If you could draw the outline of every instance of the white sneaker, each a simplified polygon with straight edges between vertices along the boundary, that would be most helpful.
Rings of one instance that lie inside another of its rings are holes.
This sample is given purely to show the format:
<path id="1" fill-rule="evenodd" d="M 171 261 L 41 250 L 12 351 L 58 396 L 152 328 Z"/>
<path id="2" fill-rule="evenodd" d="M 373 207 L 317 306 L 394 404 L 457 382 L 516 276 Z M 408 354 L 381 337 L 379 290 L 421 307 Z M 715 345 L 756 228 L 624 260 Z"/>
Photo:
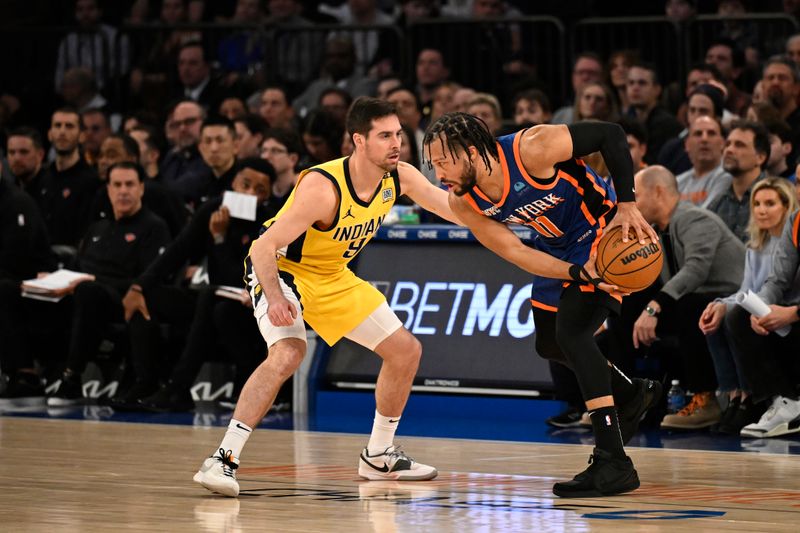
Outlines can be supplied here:
<path id="1" fill-rule="evenodd" d="M 236 479 L 235 471 L 238 467 L 238 460 L 232 456 L 231 450 L 226 451 L 220 447 L 217 454 L 205 459 L 198 472 L 194 475 L 193 480 L 211 491 L 230 497 L 236 497 L 239 493 L 239 485 Z"/>
<path id="2" fill-rule="evenodd" d="M 360 455 L 358 473 L 360 477 L 370 480 L 429 480 L 435 478 L 438 474 L 436 468 L 416 462 L 402 451 L 399 446 L 390 446 L 379 454 L 371 455 L 366 447 Z"/>
<path id="3" fill-rule="evenodd" d="M 763 414 L 758 422 L 745 426 L 740 433 L 743 436 L 759 438 L 772 437 L 790 434 L 800 432 L 800 401 L 789 399 L 781 396 L 777 396 L 767 411 Z"/>

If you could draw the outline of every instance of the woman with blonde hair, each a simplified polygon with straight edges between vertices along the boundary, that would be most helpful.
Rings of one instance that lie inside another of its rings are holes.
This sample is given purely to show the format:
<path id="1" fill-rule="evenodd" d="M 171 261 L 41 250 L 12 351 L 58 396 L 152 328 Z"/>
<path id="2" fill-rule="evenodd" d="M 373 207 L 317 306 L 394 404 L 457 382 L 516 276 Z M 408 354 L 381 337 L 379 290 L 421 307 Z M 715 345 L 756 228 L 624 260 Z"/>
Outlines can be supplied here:
<path id="1" fill-rule="evenodd" d="M 752 403 L 750 387 L 742 369 L 741 358 L 725 324 L 724 317 L 736 304 L 735 295 L 709 303 L 700 318 L 699 326 L 705 335 L 712 357 L 721 393 L 729 395 L 728 407 L 723 414 L 719 426 L 719 432 L 738 435 L 743 427 L 757 421 L 764 410 Z M 747 246 L 744 277 L 739 292 L 747 293 L 748 289 L 757 293 L 766 280 L 772 265 L 772 253 L 779 241 L 782 230 L 788 216 L 796 210 L 798 205 L 791 183 L 783 178 L 770 177 L 755 183 L 750 199 L 749 240 Z"/>

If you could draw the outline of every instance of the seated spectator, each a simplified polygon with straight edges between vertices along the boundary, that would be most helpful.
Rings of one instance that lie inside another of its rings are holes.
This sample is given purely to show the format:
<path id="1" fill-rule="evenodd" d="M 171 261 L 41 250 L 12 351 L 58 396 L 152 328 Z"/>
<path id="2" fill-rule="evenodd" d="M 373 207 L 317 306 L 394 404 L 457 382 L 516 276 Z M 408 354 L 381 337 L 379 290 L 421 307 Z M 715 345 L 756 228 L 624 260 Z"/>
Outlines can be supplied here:
<path id="1" fill-rule="evenodd" d="M 513 120 L 515 125 L 520 126 L 528 124 L 536 125 L 549 123 L 552 117 L 550 101 L 544 92 L 537 89 L 531 89 L 519 93 L 515 96 L 512 102 L 512 107 L 514 111 Z"/>
<path id="2" fill-rule="evenodd" d="M 346 115 L 353 101 L 352 96 L 346 90 L 336 87 L 332 87 L 323 91 L 320 95 L 317 108 L 328 112 L 334 118 L 342 130 L 345 126 Z"/>
<path id="3" fill-rule="evenodd" d="M 252 67 L 263 63 L 265 55 L 265 43 L 263 37 L 259 32 L 251 30 L 238 30 L 221 39 L 218 46 L 217 55 L 221 69 L 228 73 L 247 74 Z M 262 24 L 264 14 L 261 9 L 261 2 L 250 0 L 237 0 L 230 22 L 236 25 Z"/>
<path id="4" fill-rule="evenodd" d="M 321 53 L 324 48 L 325 33 L 314 29 L 312 21 L 302 16 L 304 7 L 302 0 L 271 0 L 267 2 L 268 16 L 267 37 L 276 45 L 271 54 L 267 54 L 267 60 L 273 59 L 275 63 L 268 63 L 267 68 L 278 76 L 278 82 L 291 88 L 293 92 L 303 89 L 319 69 Z M 275 31 L 289 27 L 290 31 Z M 281 127 L 277 124 L 269 124 L 273 127 Z"/>
<path id="5" fill-rule="evenodd" d="M 309 85 L 304 92 L 293 101 L 292 105 L 302 118 L 317 107 L 321 93 L 326 89 L 334 86 L 344 89 L 354 98 L 373 94 L 375 90 L 375 82 L 356 71 L 356 54 L 353 41 L 345 36 L 340 36 L 328 40 L 325 46 L 325 54 L 320 76 Z M 269 123 L 273 127 L 283 127 L 283 125 Z"/>
<path id="6" fill-rule="evenodd" d="M 51 270 L 55 266 L 49 248 L 46 227 L 36 204 L 30 196 L 5 179 L 0 178 L 0 263 L 0 360 L 0 367 L 9 379 L 8 385 L 0 395 L 0 408 L 22 407 L 43 403 L 44 391 L 40 377 L 35 369 L 33 353 L 28 343 L 27 326 L 24 316 L 33 314 L 24 313 L 25 305 L 21 296 L 20 281 L 36 277 L 38 272 Z"/>
<path id="7" fill-rule="evenodd" d="M 302 152 L 302 140 L 298 134 L 292 130 L 272 128 L 265 132 L 261 148 L 261 158 L 265 159 L 272 165 L 276 174 L 272 181 L 271 202 L 279 208 L 283 206 L 297 180 L 297 168 Z"/>
<path id="8" fill-rule="evenodd" d="M 177 82 L 172 89 L 171 99 L 186 99 L 196 102 L 206 110 L 216 110 L 224 97 L 225 90 L 219 80 L 213 74 L 203 45 L 199 40 L 182 44 L 178 51 L 177 74 Z"/>
<path id="9" fill-rule="evenodd" d="M 333 117 L 323 110 L 316 110 L 306 117 L 302 135 L 305 150 L 309 158 L 309 166 L 311 166 L 341 157 L 341 140 L 343 131 Z"/>
<path id="10" fill-rule="evenodd" d="M 738 435 L 744 426 L 758 421 L 766 406 L 759 408 L 752 403 L 752 392 L 747 373 L 741 364 L 741 359 L 725 321 L 726 314 L 736 309 L 736 293 L 725 298 L 709 303 L 700 318 L 699 327 L 705 335 L 713 359 L 720 392 L 728 395 L 728 406 L 721 417 L 719 432 Z M 751 198 L 751 215 L 748 229 L 750 236 L 747 248 L 743 281 L 738 293 L 759 292 L 771 270 L 773 253 L 780 241 L 780 237 L 788 217 L 797 207 L 794 192 L 787 181 L 776 178 L 767 178 L 755 184 Z"/>
<path id="11" fill-rule="evenodd" d="M 264 133 L 268 126 L 261 116 L 249 114 L 233 120 L 236 131 L 238 143 L 238 149 L 237 156 L 242 159 L 246 158 L 259 157 Z"/>
<path id="12" fill-rule="evenodd" d="M 750 96 L 738 88 L 737 83 L 745 67 L 745 56 L 743 50 L 732 40 L 725 38 L 718 38 L 708 47 L 705 57 L 705 62 L 714 65 L 722 76 L 727 90 L 727 98 L 724 107 L 737 116 L 742 116 L 750 102 Z"/>
<path id="13" fill-rule="evenodd" d="M 626 89 L 628 71 L 631 66 L 639 62 L 638 52 L 633 50 L 620 50 L 611 53 L 608 60 L 607 65 L 608 84 L 613 90 L 615 94 L 615 101 L 618 110 L 627 110 L 629 106 Z"/>
<path id="14" fill-rule="evenodd" d="M 454 97 L 457 90 L 461 88 L 460 84 L 450 81 L 446 81 L 439 85 L 435 91 L 427 123 L 430 124 L 446 113 L 455 111 Z"/>
<path id="15" fill-rule="evenodd" d="M 62 84 L 61 93 L 65 103 L 77 109 L 80 114 L 90 109 L 97 109 L 108 113 L 108 102 L 99 92 L 94 75 L 90 69 L 85 67 L 74 67 L 65 72 Z"/>
<path id="16" fill-rule="evenodd" d="M 33 197 L 38 194 L 44 176 L 47 172 L 43 165 L 44 155 L 45 155 L 41 136 L 38 131 L 28 127 L 23 127 L 11 131 L 8 136 L 6 151 L 9 169 L 14 178 L 16 185 Z"/>
<path id="17" fill-rule="evenodd" d="M 647 164 L 643 161 L 648 151 L 648 143 L 647 132 L 642 123 L 637 120 L 627 119 L 623 119 L 620 123 L 626 134 L 628 144 L 633 164 L 634 172 L 647 167 Z"/>
<path id="18" fill-rule="evenodd" d="M 645 126 L 648 136 L 648 153 L 645 160 L 649 165 L 655 163 L 661 147 L 670 139 L 678 135 L 682 128 L 676 118 L 659 105 L 659 100 L 662 90 L 657 71 L 653 65 L 641 63 L 631 67 L 628 72 L 627 95 L 630 106 L 627 112 L 627 116 L 640 120 Z"/>
<path id="19" fill-rule="evenodd" d="M 393 74 L 390 74 L 379 79 L 375 91 L 375 96 L 380 99 L 386 100 L 389 93 L 394 89 L 402 86 L 403 82 L 400 78 Z"/>
<path id="20" fill-rule="evenodd" d="M 114 27 L 101 23 L 102 13 L 96 0 L 76 0 L 75 5 L 75 18 L 80 30 L 70 33 L 59 43 L 55 76 L 55 86 L 56 92 L 61 89 L 65 73 L 69 68 L 82 66 L 91 69 L 94 74 L 98 87 L 102 90 L 113 78 L 127 74 L 129 67 L 129 44 L 127 36 L 117 37 L 117 31 Z"/>
<path id="21" fill-rule="evenodd" d="M 232 121 L 235 121 L 242 118 L 248 114 L 246 104 L 241 98 L 230 96 L 221 101 L 218 111 L 218 114 L 227 118 Z"/>
<path id="22" fill-rule="evenodd" d="M 800 75 L 798 75 L 797 66 L 790 60 L 783 56 L 776 56 L 769 59 L 764 66 L 762 80 L 764 95 L 769 102 L 779 111 L 781 118 L 788 123 L 792 131 L 793 151 L 788 158 L 794 162 L 800 154 L 800 110 L 797 100 L 800 89 Z"/>
<path id="23" fill-rule="evenodd" d="M 171 238 L 177 235 L 186 222 L 186 212 L 180 197 L 173 191 L 161 184 L 151 179 L 145 179 L 144 194 L 142 198 L 142 204 L 166 223 L 169 229 Z M 98 170 L 101 181 L 107 184 L 109 170 L 116 164 L 122 162 L 138 164 L 140 159 L 139 144 L 130 136 L 118 134 L 112 134 L 103 141 L 98 162 Z M 92 221 L 113 218 L 113 208 L 107 190 L 103 187 L 96 191 L 90 210 Z"/>
<path id="24" fill-rule="evenodd" d="M 81 113 L 81 119 L 83 124 L 84 134 L 82 144 L 84 160 L 91 166 L 96 167 L 101 144 L 112 132 L 111 126 L 108 118 L 105 113 L 98 109 L 89 109 Z"/>
<path id="25" fill-rule="evenodd" d="M 768 160 L 770 149 L 767 130 L 759 123 L 741 121 L 734 124 L 733 128 L 728 135 L 723 155 L 723 169 L 732 176 L 731 186 L 708 205 L 708 209 L 718 215 L 740 240 L 745 243 L 749 237 L 747 230 L 750 211 L 749 207 L 751 190 L 754 184 L 766 176 L 764 169 Z"/>
<path id="26" fill-rule="evenodd" d="M 472 101 L 477 93 L 472 87 L 462 87 L 455 92 L 453 96 L 453 107 L 455 112 L 462 112 L 466 113 L 470 102 Z"/>
<path id="27" fill-rule="evenodd" d="M 602 62 L 597 54 L 590 52 L 583 52 L 577 57 L 573 67 L 571 78 L 573 95 L 577 95 L 581 88 L 586 84 L 590 82 L 601 82 L 604 78 L 604 71 Z M 554 124 L 570 124 L 574 122 L 574 98 L 555 111 L 551 122 Z"/>
<path id="28" fill-rule="evenodd" d="M 51 245 L 65 246 L 74 250 L 87 228 L 89 221 L 89 209 L 95 191 L 100 184 L 96 171 L 85 162 L 81 155 L 80 144 L 84 134 L 80 115 L 72 108 L 62 108 L 55 111 L 52 116 L 48 137 L 56 153 L 56 159 L 42 179 L 41 187 L 35 197 L 45 220 Z"/>
<path id="29" fill-rule="evenodd" d="M 416 92 L 424 118 L 426 123 L 431 123 L 430 116 L 432 112 L 432 106 L 436 91 L 440 85 L 447 81 L 450 75 L 450 71 L 447 65 L 442 51 L 432 48 L 424 48 L 418 52 L 415 66 Z"/>
<path id="30" fill-rule="evenodd" d="M 725 142 L 719 121 L 711 116 L 699 116 L 692 123 L 685 141 L 686 149 L 693 167 L 677 176 L 677 183 L 682 201 L 687 201 L 699 207 L 707 208 L 711 202 L 730 188 L 733 178 L 722 168 L 722 155 Z"/>
<path id="31" fill-rule="evenodd" d="M 689 127 L 699 116 L 706 116 L 715 117 L 717 121 L 722 121 L 725 111 L 723 107 L 724 96 L 720 88 L 715 85 L 707 84 L 700 84 L 689 94 L 685 110 L 686 122 L 688 126 L 674 138 L 666 141 L 658 155 L 659 164 L 666 167 L 675 174 L 680 174 L 689 170 L 692 164 L 686 151 L 685 142 L 689 131 Z"/>
<path id="32" fill-rule="evenodd" d="M 777 176 L 787 178 L 793 174 L 794 169 L 789 166 L 787 159 L 793 151 L 791 128 L 784 120 L 771 120 L 762 122 L 769 133 L 770 153 L 767 163 L 766 172 L 771 176 Z"/>
<path id="33" fill-rule="evenodd" d="M 134 128 L 127 133 L 131 137 L 138 143 L 140 156 L 138 162 L 142 167 L 150 181 L 154 181 L 163 184 L 159 172 L 159 161 L 161 152 L 155 139 L 156 135 L 155 131 L 148 126 L 141 125 Z"/>
<path id="34" fill-rule="evenodd" d="M 645 219 L 660 230 L 668 279 L 642 312 L 633 327 L 633 341 L 636 348 L 641 344 L 650 345 L 658 338 L 670 333 L 678 337 L 686 387 L 695 393 L 690 404 L 677 413 L 665 416 L 661 424 L 662 428 L 685 429 L 697 429 L 711 426 L 719 422 L 721 414 L 715 395 L 716 381 L 712 360 L 704 337 L 696 325 L 709 302 L 733 292 L 740 286 L 743 274 L 745 250 L 743 245 L 718 218 L 706 210 L 680 201 L 676 178 L 664 167 L 652 166 L 638 172 L 635 177 L 636 203 Z"/>
<path id="35" fill-rule="evenodd" d="M 470 102 L 467 109 L 467 113 L 471 114 L 483 120 L 488 127 L 490 132 L 495 135 L 499 132 L 502 127 L 502 112 L 500 104 L 498 100 L 495 96 L 488 93 L 477 93 Z"/>
<path id="36" fill-rule="evenodd" d="M 97 351 L 105 329 L 110 323 L 123 321 L 122 295 L 133 279 L 144 271 L 169 242 L 169 233 L 166 224 L 142 205 L 145 177 L 141 169 L 134 163 L 122 162 L 110 168 L 107 188 L 114 214 L 112 218 L 100 220 L 91 225 L 83 239 L 77 257 L 77 270 L 94 276 L 94 280 L 77 283 L 64 290 L 64 295 L 71 295 L 73 310 L 71 324 L 71 335 L 61 380 L 57 388 L 48 398 L 48 406 L 74 405 L 83 401 L 81 375 L 86 365 Z"/>
<path id="37" fill-rule="evenodd" d="M 223 194 L 224 190 L 230 190 L 234 178 L 238 172 L 237 157 L 239 147 L 238 138 L 234 124 L 229 120 L 222 118 L 205 120 L 202 126 L 200 140 L 198 147 L 204 162 L 211 169 L 211 173 L 202 179 L 187 185 L 186 194 L 196 207 L 201 205 L 209 199 Z"/>
<path id="38" fill-rule="evenodd" d="M 296 128 L 296 122 L 295 109 L 289 103 L 287 94 L 284 88 L 276 86 L 268 86 L 261 94 L 261 101 L 259 109 L 259 114 L 267 123 L 272 128 L 288 128 L 292 129 Z"/>
<path id="39" fill-rule="evenodd" d="M 576 94 L 573 115 L 573 122 L 590 119 L 614 122 L 618 120 L 619 115 L 614 96 L 610 88 L 601 82 L 590 82 L 583 85 Z"/>
<path id="40" fill-rule="evenodd" d="M 172 147 L 161 162 L 160 171 L 160 178 L 164 184 L 185 197 L 192 195 L 191 186 L 184 185 L 188 182 L 190 184 L 206 179 L 210 171 L 199 152 L 198 145 L 200 138 L 201 127 L 206 116 L 202 107 L 194 101 L 184 100 L 175 105 L 168 117 L 166 123 L 166 138 L 171 141 Z"/>
<path id="41" fill-rule="evenodd" d="M 144 406 L 156 410 L 185 410 L 192 406 L 189 390 L 202 363 L 212 357 L 221 345 L 225 351 L 226 360 L 237 363 L 236 393 L 262 357 L 264 348 L 256 323 L 252 319 L 252 307 L 247 296 L 238 302 L 214 294 L 219 286 L 242 286 L 242 264 L 251 244 L 259 235 L 262 223 L 276 214 L 278 210 L 269 200 L 274 171 L 269 162 L 256 158 L 242 160 L 232 186 L 235 192 L 256 196 L 258 205 L 255 221 L 250 221 L 232 217 L 219 196 L 203 204 L 186 228 L 146 270 L 130 286 L 123 300 L 126 320 L 130 321 L 136 384 L 116 401 L 130 405 L 141 399 Z M 204 259 L 210 284 L 188 298 L 193 304 L 180 310 L 184 315 L 187 311 L 192 315 L 188 338 L 183 351 L 163 387 L 156 392 L 153 387 L 159 360 L 157 343 L 159 322 L 174 322 L 174 307 L 164 295 L 173 296 L 175 291 L 160 291 L 160 286 L 176 275 L 185 263 Z"/>
<path id="42" fill-rule="evenodd" d="M 751 387 L 753 403 L 768 407 L 758 422 L 746 426 L 740 431 L 742 436 L 759 438 L 781 436 L 799 431 L 800 404 L 797 394 L 797 385 L 800 381 L 800 370 L 798 366 L 797 347 L 800 343 L 800 268 L 800 216 L 796 212 L 787 220 L 772 256 L 772 264 L 766 281 L 757 294 L 771 308 L 770 313 L 760 318 L 756 318 L 740 307 L 733 308 L 726 316 L 726 326 L 730 332 L 734 353 L 740 356 L 740 361 Z M 782 337 L 773 332 L 785 327 L 790 328 L 788 334 Z"/>
<path id="43" fill-rule="evenodd" d="M 424 132 L 421 127 L 422 114 L 416 94 L 409 87 L 401 86 L 390 91 L 386 100 L 395 105 L 400 124 L 410 127 L 415 133 L 414 139 L 419 154 L 422 154 L 422 141 L 424 136 Z"/>

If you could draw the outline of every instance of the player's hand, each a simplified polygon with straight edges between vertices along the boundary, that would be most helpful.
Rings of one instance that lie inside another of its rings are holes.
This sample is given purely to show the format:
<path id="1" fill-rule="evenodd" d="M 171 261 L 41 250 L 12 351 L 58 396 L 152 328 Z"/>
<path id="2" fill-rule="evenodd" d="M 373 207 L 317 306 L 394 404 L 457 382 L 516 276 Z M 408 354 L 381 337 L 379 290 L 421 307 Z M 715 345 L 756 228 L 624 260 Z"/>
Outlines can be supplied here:
<path id="1" fill-rule="evenodd" d="M 230 221 L 230 215 L 227 206 L 221 206 L 219 210 L 215 211 L 211 216 L 209 223 L 209 230 L 214 238 L 224 237 L 227 231 Z"/>
<path id="2" fill-rule="evenodd" d="M 608 229 L 617 225 L 621 226 L 622 232 L 622 240 L 625 244 L 628 240 L 629 230 L 632 230 L 638 239 L 640 244 L 644 244 L 647 237 L 653 242 L 658 242 L 658 236 L 653 228 L 644 218 L 636 206 L 635 202 L 621 202 L 617 204 L 617 212 L 610 224 Z"/>
<path id="3" fill-rule="evenodd" d="M 597 285 L 597 287 L 613 296 L 627 296 L 629 293 L 621 291 L 618 286 L 608 283 L 604 281 L 600 281 Z M 590 256 L 589 259 L 584 266 L 584 268 L 588 273 L 592 279 L 600 279 L 600 277 L 597 273 L 596 268 L 596 252 Z"/>
<path id="4" fill-rule="evenodd" d="M 710 302 L 702 313 L 698 324 L 701 331 L 706 335 L 708 335 L 717 331 L 726 313 L 726 304 L 719 302 Z"/>
<path id="5" fill-rule="evenodd" d="M 642 345 L 649 346 L 657 339 L 656 330 L 657 322 L 658 320 L 656 316 L 650 316 L 645 311 L 640 316 L 635 322 L 633 330 L 633 343 L 635 348 L 638 349 Z"/>
<path id="6" fill-rule="evenodd" d="M 795 306 L 781 306 L 772 304 L 774 305 L 770 305 L 771 312 L 757 320 L 759 326 L 769 331 L 774 331 L 786 326 L 788 326 L 795 322 L 799 319 L 797 315 Z"/>
<path id="7" fill-rule="evenodd" d="M 293 304 L 287 299 L 281 295 L 269 300 L 268 313 L 267 313 L 271 323 L 276 327 L 287 326 L 291 326 L 297 316 L 297 310 Z"/>
<path id="8" fill-rule="evenodd" d="M 144 318 L 149 321 L 151 318 L 146 303 L 146 299 L 140 290 L 133 290 L 129 289 L 123 298 L 124 318 L 126 322 L 129 322 L 136 313 L 141 313 Z"/>

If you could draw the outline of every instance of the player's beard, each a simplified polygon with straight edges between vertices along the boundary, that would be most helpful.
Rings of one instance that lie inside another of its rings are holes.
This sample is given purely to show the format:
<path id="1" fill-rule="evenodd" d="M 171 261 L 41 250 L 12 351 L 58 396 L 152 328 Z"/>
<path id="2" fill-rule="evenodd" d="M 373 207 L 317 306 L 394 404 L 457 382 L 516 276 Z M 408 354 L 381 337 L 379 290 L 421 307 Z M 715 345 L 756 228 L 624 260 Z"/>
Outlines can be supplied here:
<path id="1" fill-rule="evenodd" d="M 474 188 L 477 182 L 476 169 L 470 160 L 469 165 L 465 170 L 460 178 L 460 184 L 452 190 L 456 196 L 464 196 Z"/>

